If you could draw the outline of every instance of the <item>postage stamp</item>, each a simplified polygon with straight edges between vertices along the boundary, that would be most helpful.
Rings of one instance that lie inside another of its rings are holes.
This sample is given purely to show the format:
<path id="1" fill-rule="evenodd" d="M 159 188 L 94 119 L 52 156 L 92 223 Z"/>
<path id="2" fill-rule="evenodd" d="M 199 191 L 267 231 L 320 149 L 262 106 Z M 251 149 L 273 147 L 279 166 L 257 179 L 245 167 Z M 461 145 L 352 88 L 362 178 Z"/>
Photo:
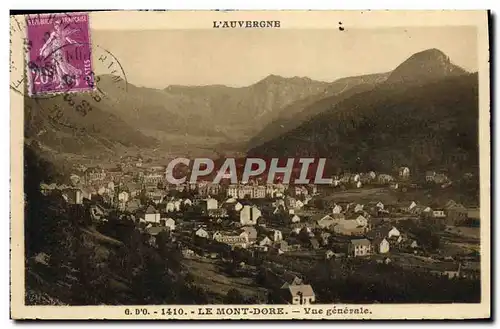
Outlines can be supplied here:
<path id="1" fill-rule="evenodd" d="M 66 92 L 78 92 L 94 90 L 94 83 L 91 48 L 88 13 L 65 13 L 61 14 L 28 15 L 26 18 L 27 30 L 27 40 L 29 47 L 27 56 L 28 88 L 30 96 L 35 96 Z"/>
<path id="2" fill-rule="evenodd" d="M 11 317 L 15 319 L 245 320 L 484 319 L 491 318 L 490 109 L 488 12 L 484 11 L 231 11 L 147 12 L 125 11 L 11 16 Z"/>

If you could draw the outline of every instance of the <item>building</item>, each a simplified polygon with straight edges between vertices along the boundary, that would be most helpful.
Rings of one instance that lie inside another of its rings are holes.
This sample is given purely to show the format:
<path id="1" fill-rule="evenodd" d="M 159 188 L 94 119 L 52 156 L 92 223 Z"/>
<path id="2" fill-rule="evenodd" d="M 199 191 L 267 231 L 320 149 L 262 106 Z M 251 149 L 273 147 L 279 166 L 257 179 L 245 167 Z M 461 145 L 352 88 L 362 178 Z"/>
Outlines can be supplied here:
<path id="1" fill-rule="evenodd" d="M 425 174 L 425 178 L 426 182 L 434 182 L 434 177 L 436 176 L 436 172 L 434 171 L 427 171 Z"/>
<path id="2" fill-rule="evenodd" d="M 200 227 L 201 228 L 197 228 L 199 229 L 195 231 L 195 235 L 202 238 L 209 239 L 209 234 L 205 229 Z"/>
<path id="3" fill-rule="evenodd" d="M 176 223 L 174 219 L 170 218 L 164 218 L 160 220 L 162 221 L 164 226 L 168 228 L 169 228 L 170 231 L 174 231 L 176 227 Z"/>
<path id="4" fill-rule="evenodd" d="M 231 198 L 238 198 L 238 185 L 237 185 L 231 184 L 233 185 L 229 185 L 227 189 L 227 196 Z"/>
<path id="5" fill-rule="evenodd" d="M 225 218 L 230 217 L 226 208 L 219 208 L 217 209 L 209 209 L 207 213 L 207 215 L 211 218 L 219 219 L 220 218 Z"/>
<path id="6" fill-rule="evenodd" d="M 165 174 L 154 172 L 150 173 L 148 173 L 143 176 L 143 180 L 144 184 L 148 185 L 152 185 L 156 186 L 160 183 L 163 183 L 165 180 Z"/>
<path id="7" fill-rule="evenodd" d="M 206 208 L 207 212 L 208 210 L 217 209 L 218 207 L 218 201 L 216 199 L 212 198 L 209 198 L 205 200 Z"/>
<path id="8" fill-rule="evenodd" d="M 233 246 L 239 246 L 244 247 L 248 244 L 248 240 L 246 235 L 230 235 L 224 234 L 220 232 L 215 232 L 213 236 L 213 239 L 218 242 L 226 244 Z"/>
<path id="9" fill-rule="evenodd" d="M 343 220 L 333 227 L 334 232 L 337 234 L 348 236 L 359 236 L 364 234 L 366 230 L 365 227 L 359 226 L 359 223 L 354 219 L 350 220 Z"/>
<path id="10" fill-rule="evenodd" d="M 118 201 L 121 203 L 127 203 L 129 199 L 129 193 L 125 191 L 120 191 L 122 192 L 118 193 Z"/>
<path id="11" fill-rule="evenodd" d="M 433 209 L 432 212 L 432 217 L 437 218 L 446 218 L 446 214 L 444 210 L 445 209 Z"/>
<path id="12" fill-rule="evenodd" d="M 67 189 L 62 190 L 62 196 L 67 203 L 76 205 L 83 204 L 83 194 L 81 189 L 71 188 Z"/>
<path id="13" fill-rule="evenodd" d="M 145 216 L 144 218 L 146 222 L 153 223 L 160 223 L 160 213 L 151 205 L 149 206 L 148 206 L 145 212 Z"/>
<path id="14" fill-rule="evenodd" d="M 399 174 L 400 178 L 404 179 L 408 179 L 410 176 L 410 169 L 407 167 L 400 167 L 399 170 Z"/>
<path id="15" fill-rule="evenodd" d="M 333 208 L 332 209 L 332 213 L 334 214 L 338 214 L 342 213 L 342 207 L 339 205 L 335 204 Z"/>
<path id="16" fill-rule="evenodd" d="M 95 181 L 101 181 L 105 179 L 106 178 L 106 174 L 105 170 L 99 167 L 91 167 L 86 170 L 84 174 L 86 184 L 89 184 Z"/>
<path id="17" fill-rule="evenodd" d="M 322 228 L 323 229 L 327 229 L 331 227 L 333 225 L 337 223 L 330 215 L 319 214 L 312 217 L 312 221 L 318 225 L 318 227 Z"/>
<path id="18" fill-rule="evenodd" d="M 257 230 L 252 226 L 244 226 L 246 227 L 242 227 L 242 234 L 246 235 L 248 241 L 251 242 L 257 240 Z"/>
<path id="19" fill-rule="evenodd" d="M 240 222 L 242 226 L 252 225 L 256 225 L 257 223 L 257 219 L 261 217 L 262 215 L 260 210 L 255 206 L 245 205 L 241 211 L 240 212 Z"/>
<path id="20" fill-rule="evenodd" d="M 273 241 L 276 243 L 283 240 L 283 235 L 281 231 L 279 230 L 273 230 Z"/>
<path id="21" fill-rule="evenodd" d="M 445 207 L 445 212 L 447 220 L 448 225 L 457 225 L 462 223 L 466 221 L 467 220 L 468 212 L 466 208 L 461 204 L 458 204 L 451 200 L 450 200 Z"/>
<path id="22" fill-rule="evenodd" d="M 390 248 L 390 245 L 386 238 L 380 239 L 379 237 L 378 239 L 374 239 L 373 243 L 373 247 L 378 253 L 383 254 L 389 252 Z"/>
<path id="23" fill-rule="evenodd" d="M 350 241 L 348 253 L 352 256 L 355 257 L 360 257 L 370 255 L 372 252 L 372 246 L 369 240 L 365 238 L 361 239 L 354 239 Z"/>
<path id="24" fill-rule="evenodd" d="M 312 285 L 298 284 L 292 284 L 287 287 L 281 289 L 285 290 L 285 299 L 289 304 L 296 305 L 304 305 L 313 304 L 315 301 L 315 294 L 311 286 Z"/>

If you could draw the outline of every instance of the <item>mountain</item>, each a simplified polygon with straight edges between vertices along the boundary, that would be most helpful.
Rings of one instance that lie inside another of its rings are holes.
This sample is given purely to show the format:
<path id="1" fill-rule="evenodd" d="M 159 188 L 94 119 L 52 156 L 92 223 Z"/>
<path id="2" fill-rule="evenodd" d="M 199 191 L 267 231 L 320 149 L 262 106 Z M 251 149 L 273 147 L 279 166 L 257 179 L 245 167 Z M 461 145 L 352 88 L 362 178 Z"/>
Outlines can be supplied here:
<path id="1" fill-rule="evenodd" d="M 267 125 L 256 135 L 249 141 L 247 147 L 252 148 L 257 146 L 299 126 L 302 123 L 322 112 L 331 108 L 337 103 L 357 93 L 370 90 L 387 79 L 389 73 L 375 74 L 342 78 L 331 83 L 321 92 L 301 99 L 283 108 L 275 119 Z"/>
<path id="2" fill-rule="evenodd" d="M 401 64 L 395 68 L 388 78 L 386 83 L 423 83 L 438 79 L 445 77 L 462 75 L 467 73 L 465 70 L 451 63 L 450 58 L 441 51 L 434 48 L 423 51 L 414 54 Z"/>
<path id="3" fill-rule="evenodd" d="M 468 169 L 478 166 L 478 77 L 476 73 L 456 76 L 448 76 L 424 84 L 400 83 L 385 83 L 369 91 L 361 92 L 340 102 L 330 109 L 317 115 L 293 130 L 250 150 L 247 156 L 286 157 L 312 156 L 329 158 L 330 169 L 363 170 L 382 170 L 388 172 L 401 165 L 409 165 L 417 171 L 432 168 Z M 434 63 L 428 67 L 437 67 Z"/>
<path id="4" fill-rule="evenodd" d="M 325 91 L 299 100 L 280 111 L 280 115 L 273 121 L 266 126 L 248 142 L 247 149 L 252 149 L 297 127 L 317 115 L 332 108 L 338 103 L 358 93 L 370 90 L 381 84 L 398 86 L 402 84 L 413 85 L 423 84 L 446 77 L 467 74 L 465 70 L 451 63 L 450 58 L 438 49 L 429 49 L 414 54 L 398 66 L 392 71 L 387 73 L 375 74 L 344 78 L 335 81 L 328 86 Z"/>
<path id="5" fill-rule="evenodd" d="M 159 131 L 171 134 L 181 134 L 186 136 L 221 137 L 227 141 L 248 138 L 249 134 L 254 134 L 258 127 L 269 122 L 276 117 L 281 109 L 297 100 L 322 91 L 327 87 L 328 83 L 298 77 L 286 78 L 275 75 L 271 75 L 249 86 L 236 88 L 222 85 L 194 86 L 169 86 L 162 90 L 135 86 L 129 83 L 126 88 L 118 88 L 116 83 L 111 76 L 101 76 L 98 86 L 109 96 L 106 100 L 106 110 L 120 117 L 126 122 L 145 132 L 152 132 Z"/>
<path id="6" fill-rule="evenodd" d="M 155 147 L 159 142 L 155 139 L 145 135 L 116 116 L 103 109 L 104 102 L 97 102 L 87 93 L 60 95 L 48 98 L 33 98 L 25 97 L 25 139 L 30 140 L 35 140 L 54 151 L 75 154 L 86 152 L 95 152 L 96 154 L 104 152 L 113 152 L 119 147 L 138 147 L 142 148 Z M 90 109 L 84 116 L 84 109 Z"/>

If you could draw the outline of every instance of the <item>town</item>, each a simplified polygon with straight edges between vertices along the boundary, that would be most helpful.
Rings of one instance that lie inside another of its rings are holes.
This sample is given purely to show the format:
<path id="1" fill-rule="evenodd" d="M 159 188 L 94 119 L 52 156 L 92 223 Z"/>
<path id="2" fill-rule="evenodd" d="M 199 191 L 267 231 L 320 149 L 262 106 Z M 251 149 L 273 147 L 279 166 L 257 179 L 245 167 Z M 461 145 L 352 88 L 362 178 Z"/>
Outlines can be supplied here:
<path id="1" fill-rule="evenodd" d="M 182 256 L 181 265 L 189 271 L 196 286 L 207 291 L 209 303 L 244 304 L 302 304 L 348 302 L 385 302 L 446 301 L 452 298 L 462 298 L 466 301 L 480 299 L 477 287 L 480 279 L 479 232 L 479 204 L 469 200 L 466 205 L 453 197 L 453 186 L 467 186 L 478 180 L 471 172 L 459 177 L 448 177 L 445 171 L 430 171 L 414 174 L 411 167 L 401 166 L 391 173 L 361 172 L 332 174 L 329 185 L 301 184 L 286 184 L 279 181 L 269 182 L 263 177 L 252 177 L 246 183 L 232 184 L 226 177 L 217 184 L 203 180 L 173 184 L 166 180 L 166 166 L 152 161 L 145 162 L 141 156 L 126 156 L 113 164 L 89 166 L 79 164 L 73 166 L 69 181 L 63 184 L 47 181 L 41 183 L 39 188 L 44 197 L 62 197 L 68 209 L 84 216 L 86 225 L 97 233 L 120 241 L 119 226 L 129 226 L 138 231 L 144 244 L 149 248 L 159 249 L 166 243 L 180 249 Z M 389 286 L 403 279 L 413 283 L 415 287 L 402 289 L 410 296 L 398 295 L 397 288 L 388 287 L 386 299 L 384 293 L 371 291 L 381 282 Z M 439 294 L 462 286 L 471 288 L 462 290 L 466 297 Z M 37 261 L 43 263 L 50 255 L 37 255 Z"/>

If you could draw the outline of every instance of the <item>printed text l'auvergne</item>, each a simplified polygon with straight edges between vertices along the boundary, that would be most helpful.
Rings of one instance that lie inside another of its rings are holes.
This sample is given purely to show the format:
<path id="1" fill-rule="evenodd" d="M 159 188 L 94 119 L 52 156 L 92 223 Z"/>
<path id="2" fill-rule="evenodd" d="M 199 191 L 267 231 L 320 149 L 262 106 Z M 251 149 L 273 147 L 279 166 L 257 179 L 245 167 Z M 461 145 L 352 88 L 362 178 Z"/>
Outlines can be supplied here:
<path id="1" fill-rule="evenodd" d="M 281 28 L 281 21 L 277 20 L 240 20 L 238 21 L 213 21 L 213 28 Z"/>

